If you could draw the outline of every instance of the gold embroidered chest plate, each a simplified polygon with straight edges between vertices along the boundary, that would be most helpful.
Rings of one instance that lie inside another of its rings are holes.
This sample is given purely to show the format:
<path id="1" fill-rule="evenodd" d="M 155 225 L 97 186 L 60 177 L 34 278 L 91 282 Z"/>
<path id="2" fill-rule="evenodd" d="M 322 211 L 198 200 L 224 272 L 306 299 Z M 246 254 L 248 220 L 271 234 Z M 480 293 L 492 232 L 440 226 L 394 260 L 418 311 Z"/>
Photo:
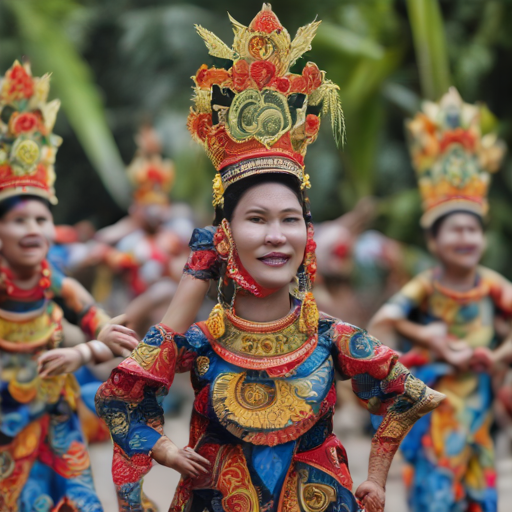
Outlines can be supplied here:
<path id="1" fill-rule="evenodd" d="M 281 356 L 293 352 L 306 343 L 308 336 L 304 333 L 300 332 L 297 316 L 294 312 L 289 315 L 272 326 L 268 324 L 258 324 L 242 321 L 237 318 L 236 320 L 230 315 L 226 315 L 225 322 L 225 334 L 216 341 L 230 351 L 252 357 L 266 357 Z M 260 330 L 256 329 L 258 325 L 265 328 Z M 236 324 L 244 322 L 242 326 Z"/>

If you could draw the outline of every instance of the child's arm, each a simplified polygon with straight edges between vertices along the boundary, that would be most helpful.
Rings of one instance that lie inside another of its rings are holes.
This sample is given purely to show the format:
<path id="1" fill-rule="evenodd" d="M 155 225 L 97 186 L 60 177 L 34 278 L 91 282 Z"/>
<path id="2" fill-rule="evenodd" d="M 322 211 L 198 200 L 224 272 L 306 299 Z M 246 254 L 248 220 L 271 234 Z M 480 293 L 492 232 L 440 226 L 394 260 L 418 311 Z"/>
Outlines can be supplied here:
<path id="1" fill-rule="evenodd" d="M 99 307 L 95 303 L 93 298 L 81 284 L 73 278 L 66 277 L 62 280 L 61 295 L 67 306 L 78 314 L 80 327 L 85 334 L 91 339 L 96 339 L 102 342 L 110 349 L 113 354 L 126 357 L 138 344 L 139 340 L 135 332 L 121 324 L 124 317 L 117 317 L 112 319 Z M 91 345 L 91 350 L 100 350 L 100 345 Z M 104 356 L 98 353 L 98 358 L 103 360 Z"/>
<path id="2" fill-rule="evenodd" d="M 72 373 L 84 365 L 90 363 L 96 365 L 110 361 L 115 359 L 115 357 L 110 349 L 100 341 L 96 340 L 92 340 L 72 347 L 57 348 L 49 351 L 40 356 L 38 360 L 39 370 L 40 377 L 49 377 L 68 373 Z"/>
<path id="3" fill-rule="evenodd" d="M 39 372 L 42 377 L 52 376 L 75 371 L 82 366 L 89 363 L 98 364 L 113 360 L 117 354 L 126 357 L 137 345 L 139 341 L 134 331 L 116 323 L 121 323 L 121 317 L 112 319 L 100 308 L 96 305 L 93 298 L 77 280 L 56 273 L 52 277 L 52 289 L 53 293 L 62 297 L 68 307 L 77 313 L 81 330 L 90 341 L 69 344 L 76 346 L 53 349 L 41 355 L 38 360 Z"/>
<path id="4" fill-rule="evenodd" d="M 412 321 L 408 319 L 409 314 L 420 305 L 427 296 L 429 288 L 428 280 L 420 275 L 414 279 L 380 308 L 369 323 L 368 331 L 393 349 L 397 349 L 397 335 L 401 336 L 414 345 L 416 350 L 422 353 L 429 360 L 442 360 L 459 369 L 467 367 L 473 355 L 473 351 L 464 340 L 451 340 L 448 334 L 447 325 L 443 322 L 439 321 L 424 325 Z"/>

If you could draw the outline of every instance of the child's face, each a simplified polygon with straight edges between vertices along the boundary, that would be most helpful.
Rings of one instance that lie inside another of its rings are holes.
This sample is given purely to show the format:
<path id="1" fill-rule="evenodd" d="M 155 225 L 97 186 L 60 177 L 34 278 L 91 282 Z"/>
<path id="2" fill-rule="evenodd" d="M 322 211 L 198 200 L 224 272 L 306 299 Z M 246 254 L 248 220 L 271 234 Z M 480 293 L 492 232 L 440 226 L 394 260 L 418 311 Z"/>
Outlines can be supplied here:
<path id="1" fill-rule="evenodd" d="M 27 199 L 17 204 L 0 219 L 0 240 L 1 244 L 0 253 L 10 266 L 26 268 L 39 265 L 46 256 L 55 234 L 55 229 L 51 212 L 42 202 L 32 199 Z"/>
<path id="2" fill-rule="evenodd" d="M 485 236 L 481 225 L 477 218 L 472 214 L 460 213 L 454 213 L 446 218 L 441 225 L 436 237 L 430 237 L 429 242 L 429 248 L 445 267 L 449 267 L 457 269 L 471 270 L 479 264 L 485 247 Z"/>

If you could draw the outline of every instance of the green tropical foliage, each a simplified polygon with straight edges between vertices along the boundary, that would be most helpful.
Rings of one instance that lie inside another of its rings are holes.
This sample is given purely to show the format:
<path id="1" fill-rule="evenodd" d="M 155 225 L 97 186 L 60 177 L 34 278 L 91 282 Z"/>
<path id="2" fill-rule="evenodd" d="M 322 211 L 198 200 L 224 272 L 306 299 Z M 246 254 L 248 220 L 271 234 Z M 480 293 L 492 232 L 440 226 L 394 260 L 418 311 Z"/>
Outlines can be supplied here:
<path id="1" fill-rule="evenodd" d="M 66 141 L 59 152 L 57 190 L 61 202 L 56 212 L 57 221 L 73 222 L 88 216 L 101 226 L 118 218 L 129 197 L 118 154 L 128 164 L 135 150 L 133 136 L 142 120 L 152 119 L 163 139 L 166 154 L 175 160 L 178 175 L 172 198 L 191 202 L 207 222 L 211 214 L 210 197 L 211 164 L 190 139 L 185 127 L 192 84 L 190 78 L 203 62 L 212 64 L 201 39 L 194 31 L 195 22 L 214 32 L 230 45 L 233 38 L 227 12 L 246 25 L 261 7 L 260 1 L 158 0 L 1 0 L 0 5 L 0 64 L 3 70 L 23 54 L 32 59 L 36 73 L 53 70 L 53 93 L 63 100 L 64 116 L 60 116 L 57 131 Z M 403 133 L 403 120 L 419 108 L 421 98 L 437 99 L 450 85 L 455 85 L 467 102 L 484 101 L 499 123 L 501 134 L 511 148 L 512 103 L 511 99 L 512 3 L 498 0 L 377 0 L 275 0 L 272 7 L 291 34 L 317 16 L 323 21 L 311 50 L 296 66 L 312 60 L 327 72 L 328 77 L 339 85 L 347 124 L 347 143 L 340 153 L 329 132 L 329 123 L 323 123 L 320 139 L 309 149 L 306 161 L 313 185 L 310 195 L 316 221 L 338 216 L 352 207 L 360 197 L 371 194 L 379 198 L 380 213 L 375 226 L 389 235 L 410 243 L 423 244 L 423 236 L 418 227 L 420 203 Z M 512 231 L 512 164 L 510 156 L 492 184 L 489 234 L 492 250 L 488 250 L 487 263 L 512 275 L 506 264 L 512 253 L 510 238 Z"/>

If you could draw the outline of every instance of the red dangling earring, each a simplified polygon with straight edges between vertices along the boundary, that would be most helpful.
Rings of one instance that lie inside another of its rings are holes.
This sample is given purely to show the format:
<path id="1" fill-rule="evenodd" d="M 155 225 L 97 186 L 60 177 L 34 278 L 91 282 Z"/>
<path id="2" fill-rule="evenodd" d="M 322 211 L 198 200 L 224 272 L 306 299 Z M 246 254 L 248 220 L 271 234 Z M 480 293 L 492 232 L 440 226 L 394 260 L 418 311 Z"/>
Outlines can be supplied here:
<path id="1" fill-rule="evenodd" d="M 214 237 L 214 243 L 220 258 L 227 262 L 227 277 L 231 279 L 243 289 L 251 293 L 257 297 L 263 298 L 275 292 L 277 288 L 272 289 L 264 287 L 258 284 L 246 270 L 241 262 L 237 252 L 235 243 L 230 229 L 229 222 L 224 218 Z"/>
<path id="2" fill-rule="evenodd" d="M 313 224 L 309 221 L 307 228 L 307 241 L 304 258 L 303 265 L 308 278 L 309 284 L 310 289 L 314 283 L 316 276 L 317 267 L 316 248 L 316 243 L 314 240 L 314 228 Z"/>

